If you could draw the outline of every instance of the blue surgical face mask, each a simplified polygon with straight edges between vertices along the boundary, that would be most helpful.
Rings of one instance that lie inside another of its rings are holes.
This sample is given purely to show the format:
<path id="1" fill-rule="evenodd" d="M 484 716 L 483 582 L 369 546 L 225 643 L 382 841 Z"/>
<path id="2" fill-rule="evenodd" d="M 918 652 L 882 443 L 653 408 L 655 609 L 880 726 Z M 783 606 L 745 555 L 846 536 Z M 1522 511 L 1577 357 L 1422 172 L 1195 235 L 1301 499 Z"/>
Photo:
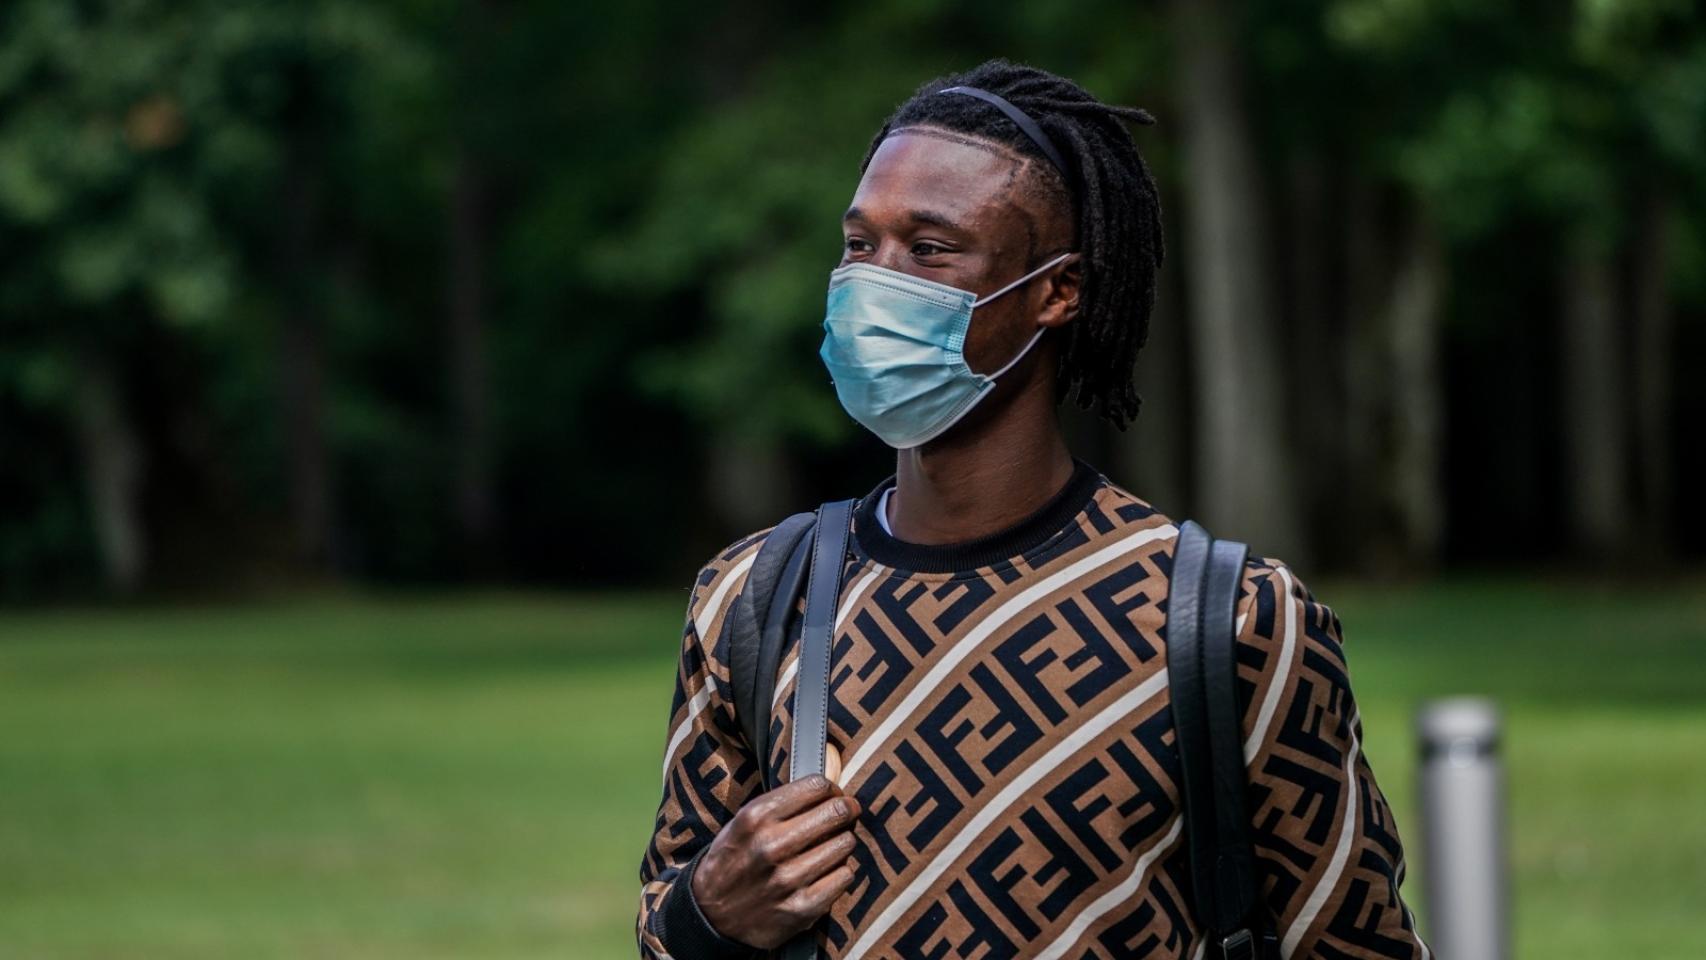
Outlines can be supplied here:
<path id="1" fill-rule="evenodd" d="M 918 446 L 945 431 L 994 388 L 996 378 L 1016 364 L 1047 330 L 1040 326 L 1029 342 L 999 370 L 987 375 L 971 371 L 962 353 L 973 310 L 1018 287 L 1072 255 L 1068 251 L 980 300 L 972 292 L 866 263 L 853 263 L 831 272 L 820 357 L 830 372 L 839 400 L 852 417 L 895 449 Z"/>

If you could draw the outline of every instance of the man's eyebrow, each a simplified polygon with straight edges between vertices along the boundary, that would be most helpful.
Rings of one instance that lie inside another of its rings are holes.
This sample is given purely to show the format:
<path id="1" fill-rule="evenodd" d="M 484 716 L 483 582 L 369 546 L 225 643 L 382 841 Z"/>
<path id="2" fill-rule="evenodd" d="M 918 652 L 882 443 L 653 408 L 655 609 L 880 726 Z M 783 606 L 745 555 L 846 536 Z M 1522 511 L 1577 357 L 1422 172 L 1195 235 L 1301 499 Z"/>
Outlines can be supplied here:
<path id="1" fill-rule="evenodd" d="M 946 215 L 935 211 L 925 210 L 912 210 L 907 213 L 908 219 L 915 223 L 930 225 L 949 230 L 959 230 L 963 229 L 960 224 Z M 843 222 L 866 219 L 865 212 L 860 208 L 856 206 L 849 208 L 843 215 Z"/>
<path id="2" fill-rule="evenodd" d="M 932 211 L 924 210 L 914 210 L 909 212 L 910 219 L 916 223 L 931 225 L 950 230 L 961 230 L 960 225 L 946 215 Z"/>

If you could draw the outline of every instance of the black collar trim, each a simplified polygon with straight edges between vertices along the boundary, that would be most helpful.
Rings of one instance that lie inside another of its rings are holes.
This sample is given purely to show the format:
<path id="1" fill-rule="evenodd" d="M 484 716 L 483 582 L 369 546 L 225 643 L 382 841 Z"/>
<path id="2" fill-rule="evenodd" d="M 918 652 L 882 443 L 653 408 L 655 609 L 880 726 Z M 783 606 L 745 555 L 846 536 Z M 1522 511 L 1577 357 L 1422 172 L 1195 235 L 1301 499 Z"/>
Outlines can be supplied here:
<path id="1" fill-rule="evenodd" d="M 1100 471 L 1074 455 L 1074 471 L 1064 486 L 1031 514 L 1011 526 L 974 539 L 951 544 L 918 544 L 898 539 L 883 529 L 875 511 L 884 491 L 894 486 L 898 477 L 892 473 L 855 505 L 854 535 L 860 549 L 874 561 L 902 570 L 925 573 L 964 573 L 1010 561 L 1039 547 L 1073 521 L 1104 481 Z"/>

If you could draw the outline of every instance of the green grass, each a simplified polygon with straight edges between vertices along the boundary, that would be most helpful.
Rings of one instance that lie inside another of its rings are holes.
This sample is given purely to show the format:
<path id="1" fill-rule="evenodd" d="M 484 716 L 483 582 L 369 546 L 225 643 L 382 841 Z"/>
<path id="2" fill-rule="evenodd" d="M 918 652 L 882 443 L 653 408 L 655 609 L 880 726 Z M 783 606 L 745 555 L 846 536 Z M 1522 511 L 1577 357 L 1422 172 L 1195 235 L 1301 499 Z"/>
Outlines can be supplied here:
<path id="1" fill-rule="evenodd" d="M 0 952 L 9 957 L 631 956 L 638 865 L 659 796 L 659 764 L 685 591 L 580 597 L 336 598 L 261 607 L 0 614 Z M 1706 957 L 1706 864 L 1706 585 L 1697 580 L 1643 588 L 1477 579 L 1406 588 L 1317 587 L 1341 615 L 1372 762 L 1415 859 L 1421 855 L 1413 804 L 1411 713 L 1421 698 L 1459 692 L 1493 693 L 1506 709 L 1519 955 L 1532 958 Z M 1405 893 L 1421 898 L 1419 862 Z"/>

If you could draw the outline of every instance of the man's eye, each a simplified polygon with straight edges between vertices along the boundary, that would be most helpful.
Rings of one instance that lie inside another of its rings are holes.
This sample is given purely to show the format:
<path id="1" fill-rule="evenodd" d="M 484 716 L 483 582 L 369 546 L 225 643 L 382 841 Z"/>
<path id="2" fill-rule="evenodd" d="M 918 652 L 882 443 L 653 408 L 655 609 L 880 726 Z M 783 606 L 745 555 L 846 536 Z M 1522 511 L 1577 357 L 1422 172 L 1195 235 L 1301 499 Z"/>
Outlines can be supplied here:
<path id="1" fill-rule="evenodd" d="M 947 248 L 935 243 L 925 241 L 921 241 L 913 244 L 912 251 L 914 256 L 923 257 L 927 257 L 946 252 Z"/>
<path id="2" fill-rule="evenodd" d="M 855 237 L 849 237 L 844 240 L 844 250 L 849 253 L 858 253 L 867 252 L 869 248 L 869 244 L 862 239 Z"/>

